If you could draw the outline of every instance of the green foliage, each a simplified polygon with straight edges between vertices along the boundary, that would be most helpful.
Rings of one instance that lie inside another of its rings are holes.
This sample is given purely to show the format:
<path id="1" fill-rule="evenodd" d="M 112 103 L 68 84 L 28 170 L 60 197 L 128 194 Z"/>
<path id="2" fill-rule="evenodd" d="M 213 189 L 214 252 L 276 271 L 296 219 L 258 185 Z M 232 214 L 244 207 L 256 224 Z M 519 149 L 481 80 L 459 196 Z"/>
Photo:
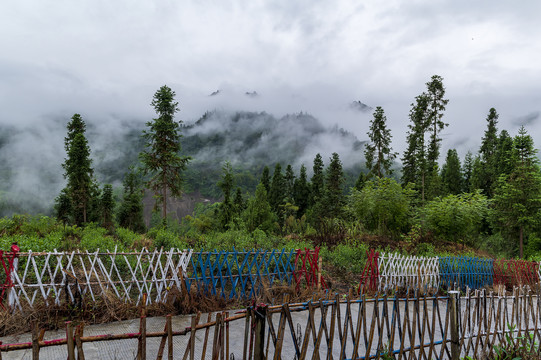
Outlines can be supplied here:
<path id="1" fill-rule="evenodd" d="M 361 191 L 353 189 L 349 199 L 348 209 L 354 218 L 362 223 L 367 230 L 383 234 L 397 235 L 408 229 L 411 216 L 411 202 L 415 193 L 410 186 L 402 187 L 395 180 L 386 178 L 368 181 Z"/>
<path id="2" fill-rule="evenodd" d="M 275 223 L 277 220 L 276 215 L 272 212 L 271 207 L 267 199 L 267 195 L 265 190 L 263 184 L 259 184 L 256 189 L 255 196 L 248 200 L 247 206 L 242 215 L 243 220 L 246 227 L 249 232 L 259 229 L 267 232 L 271 232 L 276 228 Z"/>
<path id="3" fill-rule="evenodd" d="M 345 272 L 360 273 L 363 269 L 366 262 L 366 252 L 368 249 L 368 245 L 357 241 L 353 240 L 338 244 L 331 249 L 325 247 L 321 249 L 321 255 L 324 261 L 332 264 L 340 270 Z"/>
<path id="4" fill-rule="evenodd" d="M 451 195 L 441 198 L 437 198 L 427 203 L 421 211 L 421 216 L 424 221 L 426 228 L 437 236 L 447 240 L 468 244 L 472 244 L 479 235 L 481 222 L 486 218 L 488 211 L 488 199 L 478 191 L 473 193 L 466 193 L 459 195 Z"/>

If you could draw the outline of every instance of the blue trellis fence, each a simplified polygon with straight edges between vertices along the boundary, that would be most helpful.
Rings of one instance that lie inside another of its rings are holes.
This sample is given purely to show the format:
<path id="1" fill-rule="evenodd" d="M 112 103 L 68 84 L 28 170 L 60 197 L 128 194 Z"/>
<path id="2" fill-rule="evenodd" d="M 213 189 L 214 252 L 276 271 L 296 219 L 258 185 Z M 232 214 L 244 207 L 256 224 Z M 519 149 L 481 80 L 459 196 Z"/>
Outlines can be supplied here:
<path id="1" fill-rule="evenodd" d="M 491 259 L 471 257 L 462 256 L 460 257 L 439 257 L 440 271 L 440 285 L 448 288 L 452 288 L 456 285 L 463 289 L 467 287 L 474 289 L 478 289 L 487 286 L 493 286 L 493 260 Z"/>
<path id="2" fill-rule="evenodd" d="M 294 285 L 298 288 L 300 284 L 301 278 L 306 278 L 306 285 L 311 286 L 318 284 L 312 280 L 317 278 L 319 248 L 314 250 L 259 250 L 194 252 L 191 259 L 191 266 L 187 269 L 186 280 L 187 289 L 222 297 L 227 299 L 240 298 L 254 298 L 262 293 L 263 289 L 267 286 L 286 285 Z M 307 277 L 307 274 L 316 275 Z"/>

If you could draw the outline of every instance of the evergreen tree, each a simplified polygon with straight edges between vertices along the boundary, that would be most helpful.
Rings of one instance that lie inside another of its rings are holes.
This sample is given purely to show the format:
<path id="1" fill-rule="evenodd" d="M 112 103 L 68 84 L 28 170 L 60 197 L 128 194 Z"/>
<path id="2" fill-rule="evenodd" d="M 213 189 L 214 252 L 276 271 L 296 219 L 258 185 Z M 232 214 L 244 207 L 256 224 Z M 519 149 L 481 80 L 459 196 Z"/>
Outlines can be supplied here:
<path id="1" fill-rule="evenodd" d="M 240 187 L 237 187 L 235 194 L 234 200 L 233 201 L 235 212 L 238 215 L 242 213 L 242 212 L 245 208 L 245 203 L 242 195 L 242 191 Z"/>
<path id="2" fill-rule="evenodd" d="M 370 131 L 367 133 L 371 141 L 366 146 L 365 153 L 366 165 L 369 171 L 368 176 L 370 177 L 375 176 L 379 178 L 392 174 L 391 167 L 395 158 L 396 158 L 397 153 L 392 152 L 391 143 L 391 139 L 392 137 L 389 130 L 386 125 L 387 120 L 382 107 L 378 106 L 373 115 L 370 126 Z"/>
<path id="3" fill-rule="evenodd" d="M 323 195 L 324 189 L 324 166 L 322 158 L 319 153 L 314 157 L 313 168 L 313 175 L 311 179 L 312 188 L 311 205 L 313 205 L 320 201 Z"/>
<path id="4" fill-rule="evenodd" d="M 294 202 L 298 207 L 297 217 L 300 218 L 304 215 L 310 204 L 310 200 L 311 194 L 310 184 L 307 179 L 306 167 L 303 164 L 300 169 L 299 177 L 295 179 L 294 186 Z"/>
<path id="5" fill-rule="evenodd" d="M 103 190 L 101 200 L 101 216 L 102 226 L 108 230 L 112 230 L 114 225 L 113 222 L 113 217 L 115 202 L 114 202 L 112 185 L 106 183 Z"/>
<path id="6" fill-rule="evenodd" d="M 67 125 L 67 135 L 65 139 L 65 148 L 67 153 L 67 157 L 62 165 L 65 171 L 64 176 L 67 180 L 67 186 L 55 200 L 56 202 L 55 207 L 58 218 L 62 220 L 66 225 L 69 220 L 78 225 L 91 221 L 96 221 L 99 199 L 99 189 L 93 177 L 92 161 L 90 158 L 90 150 L 85 135 L 86 125 L 79 114 L 74 114 Z"/>
<path id="7" fill-rule="evenodd" d="M 481 182 L 480 187 L 487 196 L 487 197 L 492 198 L 493 194 L 493 189 L 497 180 L 498 174 L 496 158 L 497 156 L 498 143 L 497 126 L 498 118 L 499 116 L 494 108 L 491 108 L 487 117 L 487 128 L 482 139 L 480 150 L 480 158 L 481 160 L 483 173 L 481 177 L 482 181 Z"/>
<path id="8" fill-rule="evenodd" d="M 425 179 L 425 187 L 429 200 L 440 194 L 440 182 L 438 165 L 438 161 L 440 153 L 441 141 L 440 132 L 449 125 L 442 120 L 446 105 L 448 104 L 449 100 L 444 98 L 445 94 L 445 89 L 443 85 L 443 78 L 435 74 L 427 84 L 427 95 L 429 98 L 429 103 L 427 115 L 427 122 L 430 134 L 428 147 L 426 155 L 427 163 L 427 175 Z"/>
<path id="9" fill-rule="evenodd" d="M 149 129 L 143 132 L 143 137 L 146 142 L 144 151 L 140 153 L 140 159 L 143 165 L 143 171 L 145 175 L 151 174 L 151 178 L 146 182 L 146 186 L 156 194 L 156 208 L 160 203 L 162 206 L 162 218 L 165 224 L 167 216 L 167 200 L 168 190 L 173 197 L 180 197 L 182 193 L 182 180 L 181 173 L 186 167 L 190 159 L 189 157 L 181 157 L 179 154 L 181 150 L 180 137 L 181 121 L 174 121 L 174 114 L 179 111 L 178 104 L 175 100 L 175 92 L 168 87 L 164 85 L 155 93 L 151 104 L 159 116 L 146 124 Z"/>
<path id="10" fill-rule="evenodd" d="M 63 223 L 64 227 L 71 222 L 72 209 L 71 205 L 71 201 L 68 193 L 67 188 L 64 188 L 55 200 L 55 211 L 57 219 Z"/>
<path id="11" fill-rule="evenodd" d="M 443 188 L 445 195 L 453 194 L 457 195 L 461 193 L 463 189 L 462 180 L 463 179 L 462 174 L 460 162 L 457 151 L 453 149 L 448 150 L 445 164 L 442 167 L 442 172 L 441 179 L 442 177 Z"/>
<path id="12" fill-rule="evenodd" d="M 425 133 L 429 128 L 429 124 L 427 120 L 430 97 L 424 93 L 416 97 L 416 101 L 412 106 L 409 116 L 411 121 L 408 132 L 407 139 L 408 146 L 402 159 L 403 165 L 402 183 L 405 187 L 408 183 L 413 183 L 421 196 L 423 203 L 425 199 L 425 187 L 427 172 L 427 163 L 425 137 Z"/>
<path id="13" fill-rule="evenodd" d="M 502 175 L 509 175 L 513 170 L 512 154 L 513 152 L 513 139 L 506 130 L 502 130 L 499 135 L 495 161 L 496 163 L 496 170 L 498 177 Z"/>
<path id="14" fill-rule="evenodd" d="M 368 180 L 367 176 L 364 173 L 360 172 L 358 177 L 355 183 L 354 188 L 359 191 L 362 190 Z"/>
<path id="15" fill-rule="evenodd" d="M 333 153 L 326 173 L 325 184 L 325 191 L 322 203 L 325 212 L 327 216 L 325 217 L 341 217 L 345 203 L 344 186 L 345 179 L 341 162 L 337 153 Z"/>
<path id="16" fill-rule="evenodd" d="M 269 193 L 270 189 L 270 172 L 268 166 L 265 166 L 263 169 L 261 179 L 260 181 L 263 185 L 267 194 Z"/>
<path id="17" fill-rule="evenodd" d="M 82 133 L 80 134 L 85 134 L 86 129 L 86 125 L 81 116 L 81 115 L 76 113 L 72 116 L 71 120 L 67 125 L 67 135 L 64 140 L 65 140 L 65 149 L 68 153 L 71 144 L 77 134 Z"/>
<path id="18" fill-rule="evenodd" d="M 480 156 L 476 156 L 473 160 L 473 162 L 470 180 L 470 191 L 472 192 L 481 188 L 483 181 L 482 177 L 484 176 L 483 165 Z"/>
<path id="19" fill-rule="evenodd" d="M 119 226 L 129 229 L 136 232 L 142 233 L 146 231 L 146 227 L 144 221 L 144 209 L 142 196 L 143 194 L 142 181 L 138 173 L 136 173 L 132 167 L 125 176 L 123 182 L 123 198 L 121 202 L 117 216 Z"/>
<path id="20" fill-rule="evenodd" d="M 75 224 L 80 225 L 88 221 L 92 198 L 95 194 L 95 184 L 93 180 L 93 170 L 91 165 L 92 161 L 90 158 L 90 149 L 83 133 L 77 133 L 69 144 L 69 149 L 67 159 L 63 165 L 65 172 L 64 176 L 68 181 L 66 191 L 71 201 L 72 217 Z"/>
<path id="21" fill-rule="evenodd" d="M 218 185 L 222 191 L 224 198 L 223 202 L 219 206 L 219 216 L 222 228 L 226 229 L 228 225 L 233 218 L 234 210 L 234 205 L 232 197 L 232 193 L 234 185 L 234 180 L 232 167 L 230 163 L 226 162 L 222 168 L 223 173 L 222 178 Z"/>
<path id="22" fill-rule="evenodd" d="M 243 214 L 244 223 L 246 224 L 247 230 L 251 232 L 258 229 L 268 232 L 272 231 L 275 227 L 276 216 L 272 213 L 271 206 L 267 200 L 267 196 L 263 183 L 258 183 L 254 197 L 249 200 Z"/>
<path id="23" fill-rule="evenodd" d="M 463 166 L 463 185 L 462 192 L 466 192 L 467 193 L 472 191 L 471 182 L 472 173 L 473 169 L 473 161 L 474 163 L 473 156 L 471 152 L 472 151 L 468 151 L 465 156 Z"/>
<path id="24" fill-rule="evenodd" d="M 539 160 L 531 137 L 522 126 L 518 134 L 513 140 L 513 154 L 512 159 L 514 167 L 509 175 L 501 174 L 495 193 L 494 200 L 496 221 L 501 230 L 511 238 L 518 238 L 519 246 L 519 257 L 524 258 L 524 240 L 526 232 L 538 226 L 541 215 L 541 176 L 539 168 Z"/>
<path id="25" fill-rule="evenodd" d="M 280 206 L 284 204 L 285 196 L 285 184 L 284 177 L 281 171 L 281 163 L 276 163 L 275 167 L 270 188 L 269 201 L 271 208 L 278 217 L 281 218 L 280 213 Z"/>
<path id="26" fill-rule="evenodd" d="M 292 167 L 289 163 L 286 168 L 285 177 L 284 175 L 285 191 L 285 196 L 288 202 L 293 203 L 294 201 L 294 191 L 295 175 L 293 171 Z"/>

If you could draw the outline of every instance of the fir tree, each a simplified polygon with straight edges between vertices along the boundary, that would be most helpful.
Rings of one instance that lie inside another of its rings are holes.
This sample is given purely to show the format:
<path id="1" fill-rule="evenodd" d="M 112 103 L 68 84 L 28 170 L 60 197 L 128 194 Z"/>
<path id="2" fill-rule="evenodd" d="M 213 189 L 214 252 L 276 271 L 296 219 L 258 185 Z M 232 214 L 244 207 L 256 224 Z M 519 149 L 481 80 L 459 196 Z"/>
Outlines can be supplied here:
<path id="1" fill-rule="evenodd" d="M 365 153 L 366 165 L 369 171 L 368 175 L 369 177 L 374 176 L 381 178 L 392 173 L 391 167 L 397 154 L 392 152 L 391 143 L 391 139 L 392 137 L 389 130 L 386 125 L 387 120 L 382 107 L 378 106 L 373 115 L 370 126 L 370 131 L 367 133 L 371 141 L 366 146 Z"/>
<path id="2" fill-rule="evenodd" d="M 493 189 L 497 180 L 498 175 L 497 164 L 498 134 L 497 136 L 497 124 L 499 116 L 494 108 L 491 108 L 487 117 L 487 128 L 482 139 L 480 150 L 480 158 L 481 160 L 483 173 L 481 177 L 482 181 L 481 182 L 480 187 L 486 195 L 487 197 L 492 198 L 493 194 Z"/>
<path id="3" fill-rule="evenodd" d="M 265 166 L 263 169 L 260 182 L 262 183 L 267 193 L 268 194 L 270 190 L 270 172 L 268 166 Z"/>
<path id="4" fill-rule="evenodd" d="M 272 210 L 281 218 L 280 213 L 280 206 L 284 204 L 285 196 L 285 184 L 284 177 L 281 170 L 281 163 L 276 163 L 275 167 L 270 188 L 269 201 Z"/>
<path id="5" fill-rule="evenodd" d="M 230 163 L 226 162 L 222 168 L 223 173 L 222 178 L 218 185 L 222 191 L 224 198 L 223 202 L 219 206 L 219 216 L 222 226 L 225 230 L 233 217 L 234 211 L 234 206 L 232 196 L 232 191 L 234 186 L 234 182 L 233 171 Z"/>
<path id="6" fill-rule="evenodd" d="M 534 147 L 533 140 L 522 126 L 518 134 L 513 140 L 513 151 L 512 155 L 513 169 L 509 175 L 501 174 L 495 193 L 494 200 L 496 220 L 501 230 L 511 238 L 518 238 L 519 248 L 519 257 L 524 258 L 524 241 L 526 232 L 535 228 L 539 225 L 539 219 L 541 215 L 541 176 L 539 168 L 539 160 Z"/>
<path id="7" fill-rule="evenodd" d="M 90 151 L 86 138 L 82 133 L 77 133 L 70 145 L 68 156 L 64 165 L 65 172 L 65 176 L 68 180 L 67 189 L 72 205 L 73 217 L 75 224 L 80 225 L 86 223 L 89 213 L 91 199 L 93 195 L 93 170 L 91 166 Z"/>
<path id="8" fill-rule="evenodd" d="M 341 217 L 342 211 L 345 204 L 344 185 L 345 180 L 341 161 L 337 153 L 333 153 L 326 173 L 325 184 L 325 191 L 322 203 L 327 217 Z"/>
<path id="9" fill-rule="evenodd" d="M 293 171 L 292 167 L 289 163 L 286 168 L 284 179 L 285 189 L 285 196 L 287 201 L 291 203 L 295 202 L 294 201 L 294 191 L 295 175 Z"/>
<path id="10" fill-rule="evenodd" d="M 502 175 L 509 175 L 513 170 L 513 164 L 511 160 L 513 151 L 513 139 L 506 130 L 502 130 L 498 138 L 498 143 L 496 153 L 495 166 L 498 178 Z"/>
<path id="11" fill-rule="evenodd" d="M 304 215 L 310 204 L 310 200 L 311 194 L 310 184 L 307 179 L 306 167 L 303 164 L 300 169 L 299 177 L 295 179 L 294 186 L 294 201 L 298 208 L 297 217 L 300 218 Z"/>
<path id="12" fill-rule="evenodd" d="M 146 140 L 145 149 L 140 155 L 140 159 L 143 165 L 143 171 L 145 175 L 151 174 L 151 178 L 146 182 L 146 186 L 156 194 L 156 208 L 160 203 L 162 206 L 162 218 L 165 224 L 167 216 L 167 200 L 168 192 L 174 197 L 180 197 L 182 193 L 182 172 L 186 167 L 190 159 L 189 157 L 181 157 L 179 154 L 181 150 L 180 137 L 181 121 L 174 121 L 174 114 L 179 111 L 178 104 L 175 100 L 175 92 L 166 86 L 162 86 L 155 94 L 151 103 L 157 114 L 159 116 L 146 124 L 149 129 L 143 132 L 143 138 Z"/>
<path id="13" fill-rule="evenodd" d="M 312 188 L 311 205 L 313 205 L 320 201 L 323 195 L 324 189 L 324 166 L 322 158 L 319 153 L 314 157 L 313 168 L 313 175 L 311 179 Z"/>
<path id="14" fill-rule="evenodd" d="M 428 147 L 426 155 L 427 165 L 426 169 L 427 175 L 425 178 L 425 187 L 428 198 L 429 200 L 439 195 L 440 190 L 440 182 L 438 165 L 438 161 L 440 153 L 441 141 L 440 132 L 449 125 L 442 120 L 445 108 L 449 101 L 448 99 L 444 99 L 445 93 L 445 89 L 443 85 L 443 78 L 435 74 L 427 84 L 427 95 L 429 98 L 427 117 L 427 122 L 430 134 Z"/>
<path id="15" fill-rule="evenodd" d="M 144 221 L 144 208 L 142 200 L 143 191 L 142 186 L 142 181 L 138 173 L 131 167 L 129 171 L 125 176 L 123 182 L 123 198 L 121 202 L 117 216 L 119 226 L 129 229 L 136 232 L 142 233 L 146 231 L 146 227 Z"/>
<path id="16" fill-rule="evenodd" d="M 425 137 L 425 133 L 429 128 L 429 124 L 427 120 L 427 116 L 430 97 L 424 93 L 416 97 L 416 101 L 412 106 L 409 116 L 411 121 L 408 132 L 407 139 L 408 146 L 402 159 L 403 164 L 402 183 L 405 187 L 408 183 L 413 183 L 421 195 L 421 199 L 424 203 L 425 197 L 425 185 L 427 173 L 427 165 Z"/>
<path id="17" fill-rule="evenodd" d="M 473 169 L 473 161 L 474 163 L 473 156 L 471 152 L 472 151 L 468 151 L 465 156 L 463 164 L 463 185 L 462 192 L 466 192 L 467 193 L 472 191 L 471 182 L 472 173 Z"/>
<path id="18" fill-rule="evenodd" d="M 462 179 L 463 179 L 462 174 L 460 162 L 457 151 L 454 149 L 449 149 L 447 155 L 446 160 L 442 168 L 442 173 L 441 177 L 443 186 L 443 190 L 445 195 L 452 194 L 457 195 L 461 193 L 463 188 Z"/>
<path id="19" fill-rule="evenodd" d="M 111 231 L 114 225 L 113 221 L 113 217 L 115 202 L 114 202 L 112 185 L 106 183 L 103 190 L 101 200 L 101 218 L 102 226 L 107 229 Z"/>

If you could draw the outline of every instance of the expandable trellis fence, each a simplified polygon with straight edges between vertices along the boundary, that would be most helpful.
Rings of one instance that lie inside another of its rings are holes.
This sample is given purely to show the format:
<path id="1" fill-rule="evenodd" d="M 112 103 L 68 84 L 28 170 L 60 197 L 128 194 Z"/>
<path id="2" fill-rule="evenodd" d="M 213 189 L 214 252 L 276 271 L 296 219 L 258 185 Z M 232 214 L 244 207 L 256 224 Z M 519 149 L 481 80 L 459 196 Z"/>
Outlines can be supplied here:
<path id="1" fill-rule="evenodd" d="M 396 288 L 420 288 L 425 289 L 429 288 L 436 289 L 441 286 L 446 288 L 477 289 L 487 286 L 504 286 L 509 289 L 513 287 L 527 285 L 531 287 L 538 286 L 540 282 L 540 267 L 538 262 L 522 260 L 490 259 L 464 256 L 454 257 L 431 257 L 411 256 L 389 253 L 379 253 L 369 249 L 367 253 L 367 261 L 361 277 L 359 289 L 363 288 L 372 291 L 383 291 Z"/>
<path id="2" fill-rule="evenodd" d="M 277 250 L 266 250 L 197 252 L 190 250 L 171 249 L 167 251 L 162 249 L 151 251 L 145 248 L 138 252 L 87 252 L 75 251 L 71 252 L 19 253 L 17 248 L 10 252 L 0 252 L 2 291 L 0 306 L 22 309 L 26 306 L 34 307 L 37 302 L 47 305 L 58 305 L 65 301 L 69 303 L 81 302 L 86 295 L 94 299 L 112 296 L 123 301 L 139 304 L 143 298 L 143 294 L 147 294 L 146 303 L 165 302 L 169 294 L 173 290 L 204 293 L 229 299 L 236 298 L 254 298 L 266 288 L 278 284 L 295 286 L 298 291 L 302 286 L 327 288 L 319 270 L 319 249 Z"/>
<path id="3" fill-rule="evenodd" d="M 64 354 L 57 352 L 55 358 L 85 359 L 85 344 L 92 343 L 94 352 L 104 340 L 107 344 L 100 347 L 109 354 L 121 349 L 125 355 L 131 349 L 138 360 L 172 358 L 195 359 L 342 359 L 406 359 L 427 360 L 432 359 L 491 358 L 503 349 L 521 349 L 521 355 L 539 358 L 541 354 L 540 342 L 541 298 L 526 287 L 513 289 L 512 296 L 500 296 L 484 290 L 467 291 L 465 296 L 459 298 L 457 290 L 446 297 L 421 295 L 417 292 L 408 292 L 405 297 L 391 297 L 378 295 L 374 298 L 337 295 L 302 303 L 290 303 L 286 300 L 282 305 L 258 304 L 230 315 L 226 313 L 209 314 L 204 317 L 199 313 L 192 316 L 188 326 L 175 326 L 170 315 L 166 317 L 164 331 L 147 332 L 147 320 L 142 306 L 138 332 L 120 334 L 84 335 L 84 325 L 75 326 L 70 322 L 66 322 L 66 336 L 59 338 L 45 340 L 45 331 L 34 327 L 31 342 L 12 344 L 0 344 L 0 354 L 8 352 L 31 351 L 33 360 L 47 355 L 50 347 L 65 348 Z"/>

